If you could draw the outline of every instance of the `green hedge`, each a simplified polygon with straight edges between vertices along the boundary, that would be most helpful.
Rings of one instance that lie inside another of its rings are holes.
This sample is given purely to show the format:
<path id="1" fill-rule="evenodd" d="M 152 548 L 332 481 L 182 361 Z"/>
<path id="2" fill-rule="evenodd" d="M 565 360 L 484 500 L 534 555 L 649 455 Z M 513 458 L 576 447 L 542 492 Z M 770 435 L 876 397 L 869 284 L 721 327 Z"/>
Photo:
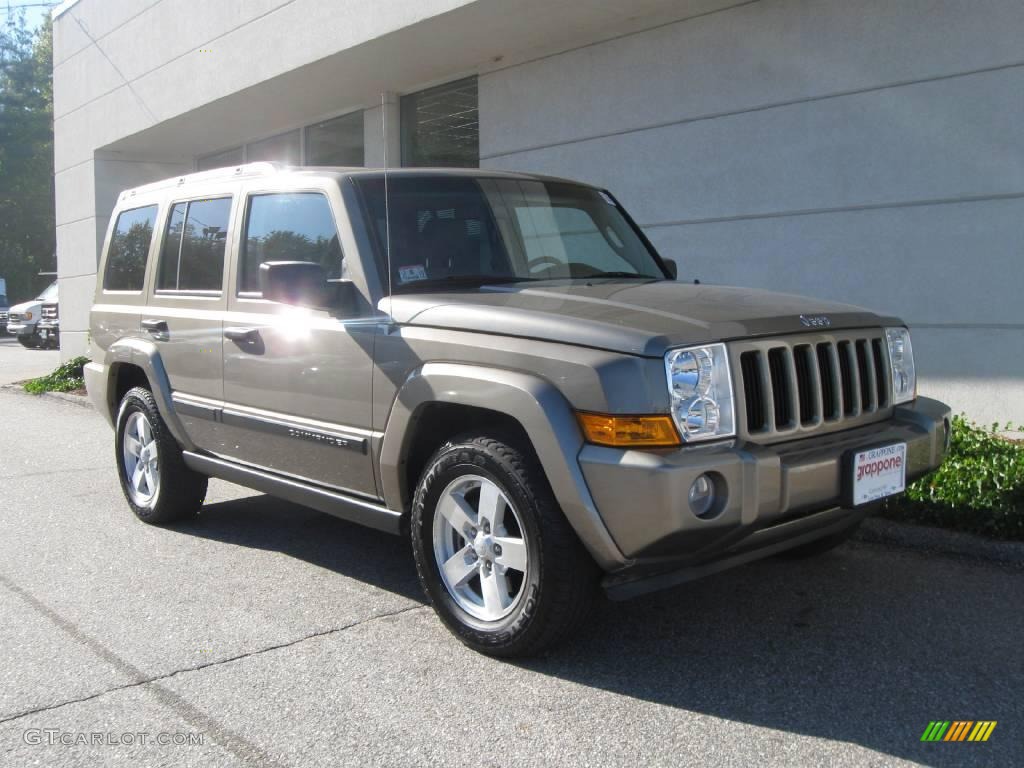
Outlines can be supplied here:
<path id="1" fill-rule="evenodd" d="M 90 360 L 86 357 L 80 356 L 65 363 L 49 374 L 24 382 L 24 389 L 33 394 L 39 394 L 50 391 L 61 392 L 68 392 L 84 388 L 83 367 Z"/>
<path id="2" fill-rule="evenodd" d="M 999 435 L 999 424 L 985 428 L 967 420 L 963 415 L 953 417 L 950 453 L 939 469 L 909 486 L 905 495 L 892 499 L 887 504 L 886 517 L 954 529 L 1002 539 L 1024 540 L 1024 442 L 1009 440 Z M 1002 430 L 1011 431 L 1015 428 L 1008 424 Z"/>

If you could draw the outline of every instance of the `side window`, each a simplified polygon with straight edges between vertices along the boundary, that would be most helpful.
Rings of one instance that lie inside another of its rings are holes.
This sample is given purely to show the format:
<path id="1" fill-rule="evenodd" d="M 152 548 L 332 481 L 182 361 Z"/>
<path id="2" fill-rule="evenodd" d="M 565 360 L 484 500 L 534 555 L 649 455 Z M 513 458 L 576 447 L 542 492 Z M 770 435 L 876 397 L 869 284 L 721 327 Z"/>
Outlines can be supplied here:
<path id="1" fill-rule="evenodd" d="M 259 265 L 267 261 L 307 261 L 321 264 L 329 279 L 340 278 L 342 273 L 342 253 L 333 216 L 327 199 L 323 194 L 315 193 L 286 193 L 253 195 L 249 198 L 242 248 L 238 286 L 238 293 L 259 293 Z"/>
<path id="2" fill-rule="evenodd" d="M 112 235 L 108 253 L 103 286 L 105 290 L 118 291 L 141 291 L 143 287 L 147 259 L 157 214 L 157 205 L 152 205 L 121 212 L 118 217 Z"/>
<path id="3" fill-rule="evenodd" d="M 156 287 L 157 291 L 220 291 L 222 286 L 227 234 L 232 199 L 227 197 L 178 203 L 172 207 L 161 252 Z"/>

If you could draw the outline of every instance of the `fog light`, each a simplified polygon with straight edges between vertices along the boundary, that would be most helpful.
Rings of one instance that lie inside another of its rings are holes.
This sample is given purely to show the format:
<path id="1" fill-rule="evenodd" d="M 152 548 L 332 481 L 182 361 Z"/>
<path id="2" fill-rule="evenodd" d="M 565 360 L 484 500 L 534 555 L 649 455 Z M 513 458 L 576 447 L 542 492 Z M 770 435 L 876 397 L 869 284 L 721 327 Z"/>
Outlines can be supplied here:
<path id="1" fill-rule="evenodd" d="M 715 504 L 715 485 L 711 477 L 705 473 L 695 479 L 691 485 L 688 496 L 689 504 L 692 512 L 698 517 L 703 518 L 709 516 L 714 512 Z"/>

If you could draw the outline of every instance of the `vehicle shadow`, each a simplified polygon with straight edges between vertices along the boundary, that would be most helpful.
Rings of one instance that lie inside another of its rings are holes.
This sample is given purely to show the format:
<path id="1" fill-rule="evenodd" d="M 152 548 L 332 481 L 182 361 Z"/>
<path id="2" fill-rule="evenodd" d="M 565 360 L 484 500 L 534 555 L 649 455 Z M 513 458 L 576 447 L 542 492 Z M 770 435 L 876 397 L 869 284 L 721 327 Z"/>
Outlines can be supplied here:
<path id="1" fill-rule="evenodd" d="M 204 505 L 198 519 L 174 526 L 175 530 L 189 535 L 251 548 L 279 552 L 413 600 L 424 602 L 417 578 L 410 548 L 406 539 L 347 522 L 299 505 L 268 495 L 257 495 Z"/>
<path id="2" fill-rule="evenodd" d="M 1020 596 L 1024 594 L 1024 572 L 854 542 L 818 559 L 799 561 L 767 560 L 627 603 L 602 602 L 583 634 L 547 656 L 518 663 L 524 669 L 649 702 L 795 735 L 848 742 L 888 755 L 935 765 L 1019 765 L 1023 715 L 1024 659 L 1019 645 L 1024 633 Z M 184 532 L 237 545 L 278 551 L 414 600 L 423 601 L 406 541 L 263 495 L 205 506 L 200 521 L 179 528 Z M 999 720 L 992 739 L 986 744 L 926 744 L 919 740 L 930 720 Z M 666 740 L 686 740 L 686 733 L 665 733 Z M 786 738 L 764 734 L 776 740 L 783 751 Z"/>

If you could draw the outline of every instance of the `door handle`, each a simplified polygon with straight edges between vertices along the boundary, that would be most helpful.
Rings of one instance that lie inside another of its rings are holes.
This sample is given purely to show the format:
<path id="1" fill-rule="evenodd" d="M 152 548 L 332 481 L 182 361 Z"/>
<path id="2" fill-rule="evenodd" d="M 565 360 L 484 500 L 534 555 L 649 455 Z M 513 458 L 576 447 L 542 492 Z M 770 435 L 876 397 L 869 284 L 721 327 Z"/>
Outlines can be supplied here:
<path id="1" fill-rule="evenodd" d="M 146 319 L 141 321 L 141 325 L 142 329 L 148 332 L 157 340 L 168 340 L 169 336 L 169 328 L 166 321 L 154 319 Z"/>
<path id="2" fill-rule="evenodd" d="M 260 337 L 259 330 L 255 328 L 229 327 L 224 330 L 224 337 L 237 343 L 253 344 L 259 341 Z"/>

